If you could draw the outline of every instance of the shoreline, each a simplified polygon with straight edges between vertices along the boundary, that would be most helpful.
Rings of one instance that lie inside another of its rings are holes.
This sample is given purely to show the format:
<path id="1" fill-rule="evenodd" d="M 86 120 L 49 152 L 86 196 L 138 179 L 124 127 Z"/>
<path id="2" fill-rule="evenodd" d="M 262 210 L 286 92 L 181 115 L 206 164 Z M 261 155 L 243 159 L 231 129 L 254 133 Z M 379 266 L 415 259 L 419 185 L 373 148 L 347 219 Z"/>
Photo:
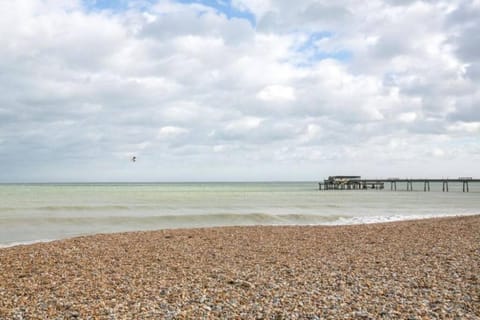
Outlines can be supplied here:
<path id="1" fill-rule="evenodd" d="M 15 241 L 11 242 L 0 243 L 0 249 L 22 246 L 26 246 L 41 243 L 47 243 L 72 239 L 80 237 L 85 237 L 106 234 L 117 234 L 141 232 L 152 232 L 164 230 L 179 230 L 202 229 L 218 228 L 239 227 L 317 227 L 354 226 L 358 226 L 375 224 L 392 223 L 406 221 L 412 221 L 461 217 L 476 216 L 480 216 L 480 213 L 475 212 L 475 213 L 470 212 L 468 213 L 455 214 L 429 215 L 411 215 L 407 216 L 403 215 L 383 216 L 371 216 L 357 217 L 341 218 L 332 222 L 315 223 L 307 224 L 269 224 L 219 225 L 210 226 L 174 227 L 170 227 L 154 229 L 145 229 L 104 232 L 82 233 L 55 238 L 44 238 L 36 240 Z M 180 215 L 179 217 L 184 217 Z"/>
<path id="2" fill-rule="evenodd" d="M 480 315 L 480 215 L 473 215 L 357 225 L 329 226 L 257 226 L 175 229 L 92 235 L 0 249 L 0 319 L 23 318 L 109 319 L 113 318 L 172 319 L 205 318 L 313 319 L 346 317 L 351 318 L 447 318 L 478 319 Z"/>

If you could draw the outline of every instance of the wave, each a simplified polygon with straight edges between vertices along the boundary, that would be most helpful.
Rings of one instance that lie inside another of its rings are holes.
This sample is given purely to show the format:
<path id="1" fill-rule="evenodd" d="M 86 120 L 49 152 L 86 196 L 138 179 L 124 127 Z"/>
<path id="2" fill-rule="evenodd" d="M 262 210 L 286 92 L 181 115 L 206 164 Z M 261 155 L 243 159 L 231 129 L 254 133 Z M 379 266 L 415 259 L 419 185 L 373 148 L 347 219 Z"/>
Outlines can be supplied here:
<path id="1" fill-rule="evenodd" d="M 243 214 L 239 213 L 216 213 L 212 214 L 196 214 L 174 215 L 145 215 L 137 216 L 135 215 L 121 216 L 114 215 L 108 216 L 103 215 L 99 216 L 21 216 L 12 216 L 0 218 L 2 225 L 13 224 L 34 224 L 38 225 L 45 224 L 58 224 L 62 225 L 67 224 L 77 225 L 94 223 L 97 224 L 107 224 L 111 225 L 135 223 L 136 224 L 149 224 L 154 223 L 158 225 L 178 223 L 182 224 L 187 223 L 213 224 L 224 223 L 229 225 L 246 224 L 303 224 L 327 222 L 332 222 L 341 218 L 347 218 L 342 215 L 331 215 L 325 216 L 319 215 L 297 214 L 278 214 L 256 213 Z"/>
<path id="2" fill-rule="evenodd" d="M 56 206 L 43 206 L 21 207 L 0 207 L 0 212 L 19 211 L 79 211 L 91 211 L 112 210 L 131 210 L 132 208 L 131 206 L 121 205 L 101 205 L 97 206 L 91 205 L 67 205 L 63 206 L 60 205 Z"/>
<path id="3" fill-rule="evenodd" d="M 54 226 L 86 226 L 90 225 L 101 226 L 126 226 L 160 228 L 219 226 L 252 225 L 332 225 L 363 224 L 427 218 L 464 215 L 475 215 L 479 212 L 464 212 L 453 214 L 446 213 L 442 214 L 412 214 L 406 215 L 398 214 L 369 216 L 359 215 L 355 216 L 349 215 L 286 214 L 252 213 L 247 214 L 233 213 L 196 214 L 174 215 L 142 215 L 138 216 L 134 215 L 122 216 L 117 215 L 85 216 L 20 216 L 16 217 L 12 216 L 0 218 L 0 222 L 3 227 L 28 225 L 43 226 L 49 225 Z"/>
<path id="4" fill-rule="evenodd" d="M 45 243 L 55 241 L 59 239 L 37 239 L 39 240 L 21 241 L 5 243 L 0 243 L 0 249 L 2 248 L 6 248 L 15 246 L 24 245 L 28 245 L 38 243 Z"/>
<path id="5" fill-rule="evenodd" d="M 480 212 L 463 212 L 461 213 L 451 213 L 429 214 L 413 214 L 403 215 L 399 214 L 379 216 L 356 216 L 341 218 L 331 223 L 326 223 L 329 225 L 350 225 L 365 224 L 382 223 L 399 221 L 412 220 L 428 219 L 433 218 L 448 217 L 465 216 L 478 215 Z"/>
<path id="6" fill-rule="evenodd" d="M 232 226 L 279 225 L 347 225 L 376 223 L 453 216 L 477 215 L 479 212 L 466 212 L 459 214 L 390 215 L 382 216 L 311 215 L 303 214 L 271 214 L 261 213 L 239 214 L 224 213 L 208 214 L 148 216 L 112 216 L 90 217 L 48 217 L 0 218 L 0 226 L 10 229 L 12 237 L 0 238 L 0 248 L 39 242 L 46 242 L 75 236 L 102 233 L 183 228 Z M 25 233 L 31 226 L 35 226 L 30 233 Z M 15 233 L 23 237 L 14 237 Z"/>

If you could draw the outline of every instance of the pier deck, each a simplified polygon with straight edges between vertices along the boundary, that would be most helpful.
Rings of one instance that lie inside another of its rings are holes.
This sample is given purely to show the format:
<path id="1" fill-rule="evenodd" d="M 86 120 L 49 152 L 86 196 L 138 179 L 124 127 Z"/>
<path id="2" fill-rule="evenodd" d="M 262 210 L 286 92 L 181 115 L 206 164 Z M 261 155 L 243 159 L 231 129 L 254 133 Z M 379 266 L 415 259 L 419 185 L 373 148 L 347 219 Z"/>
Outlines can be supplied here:
<path id="1" fill-rule="evenodd" d="M 319 190 L 354 190 L 377 189 L 384 189 L 386 184 L 390 183 L 390 191 L 397 191 L 397 183 L 406 183 L 406 191 L 413 191 L 413 183 L 423 183 L 423 191 L 430 191 L 430 183 L 442 183 L 442 192 L 449 192 L 449 183 L 462 183 L 462 192 L 469 192 L 469 183 L 480 183 L 480 179 L 474 179 L 469 177 L 451 178 L 398 178 L 376 179 L 363 179 L 359 176 L 330 176 L 329 178 L 319 183 Z"/>

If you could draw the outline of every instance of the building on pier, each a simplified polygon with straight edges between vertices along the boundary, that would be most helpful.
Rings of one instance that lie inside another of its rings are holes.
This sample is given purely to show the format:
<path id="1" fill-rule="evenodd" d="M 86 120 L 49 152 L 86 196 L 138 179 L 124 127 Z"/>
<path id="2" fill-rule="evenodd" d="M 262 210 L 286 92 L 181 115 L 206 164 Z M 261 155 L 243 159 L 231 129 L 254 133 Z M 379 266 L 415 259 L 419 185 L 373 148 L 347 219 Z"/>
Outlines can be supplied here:
<path id="1" fill-rule="evenodd" d="M 324 180 L 323 184 L 324 190 L 348 190 L 371 189 L 384 189 L 384 182 L 376 181 L 370 181 L 362 180 L 360 176 L 329 176 L 328 179 Z M 322 183 L 319 183 L 319 188 L 322 189 Z"/>

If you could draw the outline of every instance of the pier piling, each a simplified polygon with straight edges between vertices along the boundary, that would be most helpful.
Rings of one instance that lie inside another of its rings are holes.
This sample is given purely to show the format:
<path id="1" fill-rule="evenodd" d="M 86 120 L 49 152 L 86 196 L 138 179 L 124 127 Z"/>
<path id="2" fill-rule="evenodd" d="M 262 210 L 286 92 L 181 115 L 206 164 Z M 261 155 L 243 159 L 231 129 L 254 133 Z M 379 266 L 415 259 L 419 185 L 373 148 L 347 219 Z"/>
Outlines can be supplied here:
<path id="1" fill-rule="evenodd" d="M 407 180 L 407 191 L 413 191 L 413 185 L 411 180 Z"/>
<path id="2" fill-rule="evenodd" d="M 396 181 L 390 181 L 391 187 L 391 191 L 396 191 L 397 189 Z"/>
<path id="3" fill-rule="evenodd" d="M 431 191 L 431 182 L 436 183 L 442 183 L 442 192 L 449 192 L 449 182 L 456 184 L 462 183 L 462 192 L 470 192 L 469 186 L 470 182 L 475 183 L 480 183 L 480 179 L 474 179 L 470 177 L 460 177 L 455 179 L 445 178 L 437 179 L 439 178 L 420 178 L 418 179 L 414 178 L 402 179 L 398 178 L 378 179 L 363 179 L 359 176 L 331 176 L 322 182 L 319 182 L 318 190 L 366 190 L 371 189 L 376 190 L 380 190 L 384 189 L 386 183 L 390 183 L 390 191 L 397 191 L 397 182 L 406 183 L 406 191 L 413 191 L 413 183 L 424 183 L 424 192 Z"/>
<path id="4" fill-rule="evenodd" d="M 444 192 L 448 192 L 449 190 L 448 185 L 448 181 L 444 180 L 442 184 L 442 191 Z"/>
<path id="5" fill-rule="evenodd" d="M 426 180 L 424 182 L 424 192 L 429 191 L 430 191 L 430 181 Z"/>

